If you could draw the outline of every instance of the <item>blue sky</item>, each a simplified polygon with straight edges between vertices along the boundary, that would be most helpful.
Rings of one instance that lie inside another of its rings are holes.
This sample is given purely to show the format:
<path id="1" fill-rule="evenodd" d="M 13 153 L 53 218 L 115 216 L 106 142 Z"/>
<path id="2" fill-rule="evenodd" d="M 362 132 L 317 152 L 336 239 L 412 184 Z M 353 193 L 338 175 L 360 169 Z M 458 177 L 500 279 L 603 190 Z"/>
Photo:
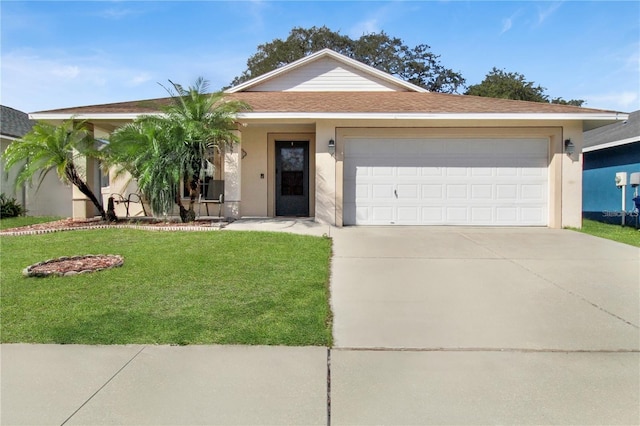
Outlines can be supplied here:
<path id="1" fill-rule="evenodd" d="M 4 1 L 0 2 L 1 24 L 0 103 L 27 112 L 67 107 L 163 97 L 167 94 L 158 83 L 166 84 L 168 79 L 188 85 L 200 75 L 208 79 L 213 90 L 225 86 L 246 68 L 246 62 L 260 44 L 286 37 L 293 27 L 325 26 L 355 38 L 365 33 L 384 31 L 391 36 L 401 38 L 409 47 L 427 43 L 445 66 L 461 73 L 469 85 L 479 83 L 493 67 L 524 74 L 527 79 L 546 88 L 548 96 L 587 100 L 586 107 L 609 109 L 628 112 L 640 109 L 640 1 L 497 1 L 315 1 L 136 1 Z"/>

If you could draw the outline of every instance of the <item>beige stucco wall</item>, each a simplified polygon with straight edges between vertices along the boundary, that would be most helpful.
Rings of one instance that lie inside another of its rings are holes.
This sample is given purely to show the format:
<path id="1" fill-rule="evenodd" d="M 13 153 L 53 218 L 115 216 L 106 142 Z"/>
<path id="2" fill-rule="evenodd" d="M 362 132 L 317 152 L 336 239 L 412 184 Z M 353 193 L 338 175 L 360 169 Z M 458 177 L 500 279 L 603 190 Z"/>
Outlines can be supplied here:
<path id="1" fill-rule="evenodd" d="M 27 215 L 32 216 L 46 216 L 71 217 L 72 213 L 72 206 L 71 202 L 72 194 L 72 190 L 70 186 L 61 182 L 54 169 L 47 175 L 39 186 L 39 173 L 35 175 L 32 183 L 25 185 L 24 189 L 15 187 L 15 180 L 17 173 L 17 166 L 10 170 L 5 170 L 5 165 L 0 163 L 0 176 L 1 192 L 6 194 L 14 198 L 27 209 Z M 15 140 L 6 138 L 1 138 L 1 153 Z"/>
<path id="2" fill-rule="evenodd" d="M 549 208 L 548 227 L 581 227 L 582 203 L 581 197 L 582 159 L 580 152 L 582 145 L 582 123 L 574 122 L 513 120 L 508 122 L 488 120 L 451 121 L 441 120 L 317 120 L 315 124 L 315 205 L 312 211 L 316 221 L 342 226 L 343 184 L 342 177 L 344 137 L 350 135 L 361 135 L 395 137 L 466 137 L 473 138 L 543 137 L 549 139 Z M 240 216 L 274 216 L 273 204 L 274 166 L 273 135 L 292 134 L 312 130 L 311 125 L 300 123 L 265 125 L 252 122 L 242 132 L 242 147 L 248 155 L 242 160 Z M 564 139 L 571 139 L 575 146 L 575 153 L 571 158 L 564 153 Z M 329 154 L 327 146 L 330 139 L 334 139 L 337 145 L 335 157 Z M 259 178 L 263 172 L 266 178 Z"/>
<path id="3" fill-rule="evenodd" d="M 484 120 L 414 120 L 398 119 L 376 120 L 339 120 L 329 119 L 312 121 L 305 119 L 257 120 L 243 120 L 246 125 L 239 130 L 241 142 L 233 152 L 228 152 L 224 158 L 225 203 L 224 216 L 229 217 L 271 217 L 275 215 L 275 140 L 310 140 L 310 190 L 311 194 L 310 211 L 318 222 L 338 225 L 342 224 L 342 154 L 343 139 L 349 132 L 368 135 L 386 134 L 395 137 L 457 137 L 545 137 L 549 139 L 549 226 L 557 228 L 570 226 L 580 228 L 582 212 L 581 188 L 582 174 L 582 123 L 577 121 L 537 120 L 518 120 L 506 121 Z M 127 194 L 135 191 L 135 185 L 126 187 L 124 183 L 112 180 L 110 187 L 102 189 L 105 205 L 109 193 Z M 575 154 L 570 157 L 564 153 L 564 139 L 571 139 L 575 146 Z M 96 137 L 107 137 L 111 127 L 95 128 Z M 335 156 L 330 155 L 327 147 L 330 139 L 335 139 L 337 147 Z M 130 215 L 142 215 L 142 210 L 132 203 Z M 124 207 L 116 205 L 116 214 L 124 216 Z M 90 214 L 90 207 L 81 206 L 77 197 L 75 203 Z"/>
<path id="4" fill-rule="evenodd" d="M 564 150 L 564 140 L 570 139 L 575 146 L 575 150 L 574 155 L 562 154 L 562 227 L 568 227 L 581 228 L 582 224 L 582 182 L 583 160 L 582 152 L 583 142 L 583 133 L 581 123 L 567 123 L 563 129 L 563 136 L 561 142 L 562 149 Z"/>

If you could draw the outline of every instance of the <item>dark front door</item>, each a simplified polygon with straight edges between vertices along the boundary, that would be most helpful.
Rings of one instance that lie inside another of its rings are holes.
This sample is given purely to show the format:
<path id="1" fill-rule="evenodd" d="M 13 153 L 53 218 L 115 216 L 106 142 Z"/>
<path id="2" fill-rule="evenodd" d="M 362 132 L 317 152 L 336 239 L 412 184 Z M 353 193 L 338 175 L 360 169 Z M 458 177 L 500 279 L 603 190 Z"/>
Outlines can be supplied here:
<path id="1" fill-rule="evenodd" d="M 276 141 L 275 148 L 276 162 L 276 216 L 309 216 L 309 142 Z"/>

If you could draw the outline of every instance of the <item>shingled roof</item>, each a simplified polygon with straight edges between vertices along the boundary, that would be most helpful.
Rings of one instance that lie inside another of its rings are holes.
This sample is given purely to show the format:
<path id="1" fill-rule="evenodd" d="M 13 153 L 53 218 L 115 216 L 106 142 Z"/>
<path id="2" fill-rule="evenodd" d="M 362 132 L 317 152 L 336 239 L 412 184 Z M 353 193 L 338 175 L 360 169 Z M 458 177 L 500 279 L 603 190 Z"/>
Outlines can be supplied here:
<path id="1" fill-rule="evenodd" d="M 591 130 L 584 133 L 584 147 L 590 147 L 608 143 L 633 139 L 640 141 L 640 110 L 638 110 L 629 114 L 629 118 L 623 122 L 615 123 Z"/>
<path id="2" fill-rule="evenodd" d="M 462 114 L 466 113 L 531 114 L 570 114 L 615 113 L 611 111 L 537 102 L 530 102 L 462 95 L 447 94 L 430 92 L 426 93 L 409 92 L 242 92 L 227 94 L 226 98 L 244 101 L 251 106 L 254 113 L 409 113 L 437 114 L 441 113 Z M 163 106 L 170 102 L 170 98 L 155 99 L 40 111 L 34 114 L 88 115 L 95 114 L 146 114 L 160 112 Z"/>
<path id="3" fill-rule="evenodd" d="M 35 122 L 29 119 L 27 114 L 21 111 L 5 106 L 0 106 L 0 135 L 7 136 L 14 138 L 20 138 L 30 131 Z"/>

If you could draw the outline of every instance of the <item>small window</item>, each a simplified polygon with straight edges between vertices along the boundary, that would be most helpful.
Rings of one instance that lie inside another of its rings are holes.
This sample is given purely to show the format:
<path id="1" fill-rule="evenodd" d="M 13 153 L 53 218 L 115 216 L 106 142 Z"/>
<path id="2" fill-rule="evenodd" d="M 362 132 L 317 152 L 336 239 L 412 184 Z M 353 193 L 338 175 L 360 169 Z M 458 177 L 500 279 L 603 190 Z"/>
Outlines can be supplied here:
<path id="1" fill-rule="evenodd" d="M 99 165 L 99 177 L 100 187 L 102 188 L 106 188 L 110 186 L 110 179 L 109 170 L 103 170 L 102 166 L 99 162 L 98 167 Z"/>
<path id="2" fill-rule="evenodd" d="M 201 185 L 200 192 L 202 194 L 206 194 L 208 186 L 210 181 L 222 179 L 222 154 L 217 150 L 213 148 L 209 150 L 209 154 L 203 166 L 204 170 L 203 171 L 204 179 Z M 185 179 L 183 176 L 182 193 L 183 198 L 189 198 L 190 194 L 189 189 L 189 185 L 192 179 L 196 179 L 197 176 L 190 179 Z"/>

